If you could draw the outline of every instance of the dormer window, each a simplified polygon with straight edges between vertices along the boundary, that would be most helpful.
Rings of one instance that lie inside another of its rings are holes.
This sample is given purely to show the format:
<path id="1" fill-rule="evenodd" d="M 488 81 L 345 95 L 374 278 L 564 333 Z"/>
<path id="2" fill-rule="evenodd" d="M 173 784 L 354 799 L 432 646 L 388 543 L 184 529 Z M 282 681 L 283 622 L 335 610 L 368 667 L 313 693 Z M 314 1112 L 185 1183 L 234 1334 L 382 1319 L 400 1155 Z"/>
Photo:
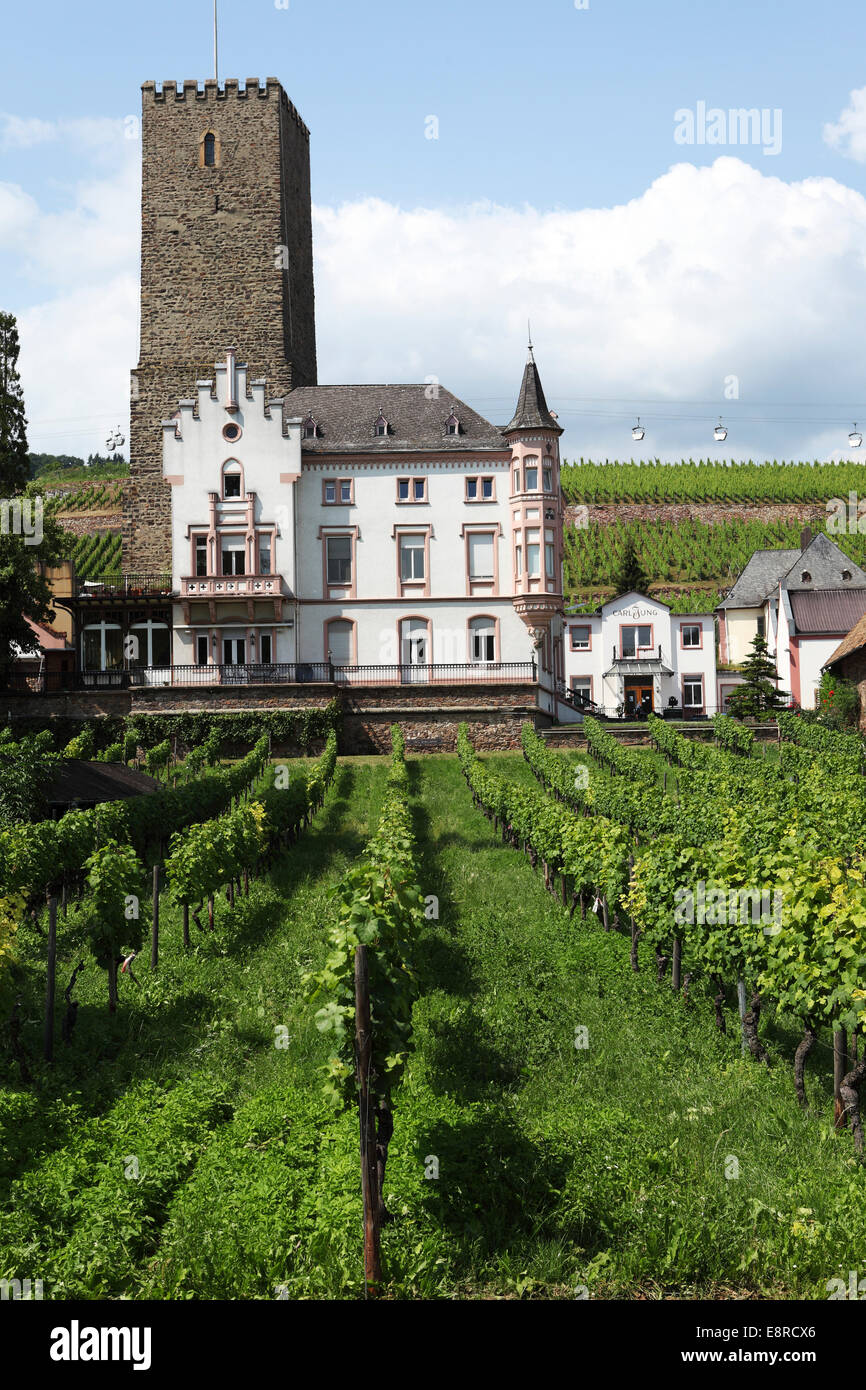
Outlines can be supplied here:
<path id="1" fill-rule="evenodd" d="M 804 569 L 801 574 L 801 582 L 806 583 L 812 583 L 812 576 L 810 572 Z"/>
<path id="2" fill-rule="evenodd" d="M 390 431 L 390 427 L 388 422 L 381 411 L 375 423 L 374 432 L 377 437 L 384 437 L 388 435 Z"/>
<path id="3" fill-rule="evenodd" d="M 452 411 L 445 424 L 445 431 L 447 435 L 456 436 L 460 434 L 461 430 L 460 424 L 457 415 Z"/>
<path id="4" fill-rule="evenodd" d="M 303 439 L 314 439 L 322 436 L 322 431 L 317 421 L 310 412 L 303 425 L 302 433 Z"/>
<path id="5" fill-rule="evenodd" d="M 852 572 L 845 568 L 842 572 L 842 576 L 843 581 L 850 581 L 852 576 Z"/>

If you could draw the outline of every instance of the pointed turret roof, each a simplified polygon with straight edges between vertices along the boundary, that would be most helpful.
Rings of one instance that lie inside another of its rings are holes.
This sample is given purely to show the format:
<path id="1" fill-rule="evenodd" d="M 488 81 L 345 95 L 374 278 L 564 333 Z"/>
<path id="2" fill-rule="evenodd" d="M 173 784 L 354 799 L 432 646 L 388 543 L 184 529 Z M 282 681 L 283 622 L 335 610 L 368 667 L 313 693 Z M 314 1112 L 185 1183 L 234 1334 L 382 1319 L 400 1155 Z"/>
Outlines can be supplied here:
<path id="1" fill-rule="evenodd" d="M 554 430 L 561 435 L 563 431 L 548 409 L 534 356 L 532 346 L 530 342 L 516 410 L 513 418 L 503 429 L 504 434 L 520 429 L 535 429 L 542 428 Z"/>

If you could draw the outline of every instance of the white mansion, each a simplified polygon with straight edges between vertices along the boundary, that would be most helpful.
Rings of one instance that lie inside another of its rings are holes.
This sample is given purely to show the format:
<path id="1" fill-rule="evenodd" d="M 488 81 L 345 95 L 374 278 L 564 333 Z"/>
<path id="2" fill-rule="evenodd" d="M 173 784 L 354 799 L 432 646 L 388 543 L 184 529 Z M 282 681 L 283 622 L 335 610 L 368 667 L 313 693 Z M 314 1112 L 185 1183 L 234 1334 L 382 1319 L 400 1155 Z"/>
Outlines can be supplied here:
<path id="1" fill-rule="evenodd" d="M 557 419 L 548 411 L 532 352 L 526 365 L 515 415 L 508 425 L 497 429 L 442 387 L 419 385 L 328 385 L 297 388 L 282 399 L 267 399 L 265 381 L 249 381 L 230 349 L 211 380 L 197 382 L 197 399 L 182 400 L 174 417 L 163 424 L 163 475 L 171 490 L 173 672 L 150 671 L 149 678 L 245 682 L 298 679 L 455 681 L 470 671 L 519 675 L 536 663 L 541 688 L 564 680 L 562 509 Z"/>

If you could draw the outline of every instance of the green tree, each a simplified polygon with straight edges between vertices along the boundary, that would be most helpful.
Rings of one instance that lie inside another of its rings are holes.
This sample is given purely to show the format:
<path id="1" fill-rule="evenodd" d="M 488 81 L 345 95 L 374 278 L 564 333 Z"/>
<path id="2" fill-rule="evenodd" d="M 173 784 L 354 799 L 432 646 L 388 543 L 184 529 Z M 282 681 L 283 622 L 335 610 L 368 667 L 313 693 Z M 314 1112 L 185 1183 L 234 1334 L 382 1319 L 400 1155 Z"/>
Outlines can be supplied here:
<path id="1" fill-rule="evenodd" d="M 615 590 L 618 595 L 633 591 L 648 594 L 651 581 L 638 555 L 634 542 L 630 539 L 615 573 L 614 582 Z"/>
<path id="2" fill-rule="evenodd" d="M 23 395 L 17 366 L 19 347 L 17 324 L 13 315 L 0 312 L 0 496 L 10 497 L 20 493 L 29 479 L 30 471 L 26 434 L 26 424 Z"/>
<path id="3" fill-rule="evenodd" d="M 778 690 L 778 678 L 773 660 L 769 655 L 765 639 L 757 634 L 752 641 L 752 652 L 741 665 L 745 680 L 730 695 L 728 705 L 730 714 L 739 719 L 751 718 L 783 707 L 788 697 Z"/>
<path id="4" fill-rule="evenodd" d="M 54 768 L 60 759 L 53 749 L 53 741 L 49 733 L 44 732 L 36 736 L 23 739 L 18 743 L 0 744 L 0 826 L 40 820 L 48 813 L 44 790 Z"/>
<path id="5" fill-rule="evenodd" d="M 7 683 L 13 663 L 13 645 L 29 651 L 33 644 L 33 634 L 26 617 L 38 622 L 51 622 L 54 618 L 51 590 L 39 567 L 59 563 L 63 553 L 63 533 L 56 521 L 41 512 L 41 500 L 22 497 L 30 472 L 23 398 L 17 366 L 19 346 L 16 322 L 12 315 L 0 313 L 0 689 Z"/>

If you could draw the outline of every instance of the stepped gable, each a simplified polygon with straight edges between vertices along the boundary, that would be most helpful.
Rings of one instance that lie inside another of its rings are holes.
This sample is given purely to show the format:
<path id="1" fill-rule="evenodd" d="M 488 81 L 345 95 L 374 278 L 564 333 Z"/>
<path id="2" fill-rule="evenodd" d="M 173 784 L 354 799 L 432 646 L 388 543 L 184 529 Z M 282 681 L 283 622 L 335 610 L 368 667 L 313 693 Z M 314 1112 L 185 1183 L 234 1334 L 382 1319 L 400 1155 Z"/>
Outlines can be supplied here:
<path id="1" fill-rule="evenodd" d="M 438 386 L 436 397 L 430 398 L 431 385 L 407 384 L 322 385 L 296 388 L 286 396 L 283 403 L 284 420 L 312 418 L 320 430 L 316 437 L 302 438 L 302 451 L 312 454 L 425 451 L 476 451 L 480 449 L 506 450 L 506 445 L 500 430 L 445 388 Z M 376 424 L 381 413 L 388 425 L 387 435 L 376 435 Z M 456 415 L 460 433 L 447 433 L 447 420 Z"/>

